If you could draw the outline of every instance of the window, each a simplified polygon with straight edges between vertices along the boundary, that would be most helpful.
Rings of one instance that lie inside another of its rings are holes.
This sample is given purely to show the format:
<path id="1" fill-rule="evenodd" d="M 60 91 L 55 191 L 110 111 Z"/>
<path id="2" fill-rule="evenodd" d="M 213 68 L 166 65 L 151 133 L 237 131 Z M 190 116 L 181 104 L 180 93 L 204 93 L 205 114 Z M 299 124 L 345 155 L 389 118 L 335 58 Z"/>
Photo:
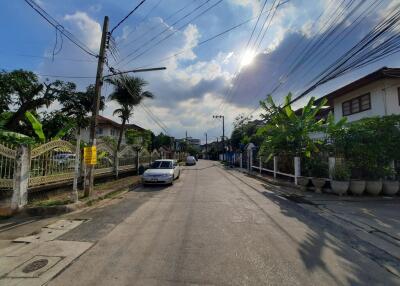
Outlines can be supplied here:
<path id="1" fill-rule="evenodd" d="M 99 127 L 97 128 L 96 129 L 96 134 L 99 135 L 103 134 L 103 129 Z"/>
<path id="2" fill-rule="evenodd" d="M 371 109 L 370 93 L 366 93 L 368 94 L 365 94 L 342 103 L 342 110 L 343 116 L 345 116 L 361 112 L 367 110 Z M 399 96 L 399 101 L 400 99 L 400 94 Z M 400 89 L 399 87 L 399 91 L 400 93 Z"/>
<path id="3" fill-rule="evenodd" d="M 113 128 L 111 128 L 111 132 L 110 130 L 111 136 L 115 136 L 116 134 L 116 130 Z"/>

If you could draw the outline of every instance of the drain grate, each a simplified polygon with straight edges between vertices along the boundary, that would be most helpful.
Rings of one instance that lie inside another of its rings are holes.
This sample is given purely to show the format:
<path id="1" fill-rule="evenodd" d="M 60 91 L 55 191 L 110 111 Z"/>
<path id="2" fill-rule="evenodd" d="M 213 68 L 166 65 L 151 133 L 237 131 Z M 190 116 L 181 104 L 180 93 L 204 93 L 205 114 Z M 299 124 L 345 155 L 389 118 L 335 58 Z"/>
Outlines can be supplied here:
<path id="1" fill-rule="evenodd" d="M 40 259 L 32 262 L 25 266 L 22 270 L 22 272 L 26 273 L 30 273 L 38 270 L 46 266 L 48 263 L 49 262 L 48 259 Z"/>

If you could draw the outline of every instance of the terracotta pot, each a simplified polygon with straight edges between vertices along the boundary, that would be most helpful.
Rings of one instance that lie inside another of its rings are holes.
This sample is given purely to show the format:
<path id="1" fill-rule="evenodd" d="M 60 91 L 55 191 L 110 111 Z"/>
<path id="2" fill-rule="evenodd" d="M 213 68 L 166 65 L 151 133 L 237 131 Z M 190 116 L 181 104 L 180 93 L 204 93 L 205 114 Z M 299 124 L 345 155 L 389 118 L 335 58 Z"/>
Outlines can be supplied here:
<path id="1" fill-rule="evenodd" d="M 399 183 L 398 181 L 384 180 L 383 182 L 383 186 L 382 190 L 383 194 L 393 196 L 391 195 L 395 195 L 399 190 Z"/>
<path id="2" fill-rule="evenodd" d="M 315 191 L 318 193 L 321 193 L 322 192 L 322 188 L 325 184 L 326 183 L 326 179 L 322 178 L 311 178 L 312 182 L 316 189 Z"/>
<path id="3" fill-rule="evenodd" d="M 379 195 L 379 194 L 382 190 L 382 185 L 383 185 L 381 180 L 376 180 L 378 181 L 366 181 L 366 192 L 371 195 L 375 195 L 373 196 Z"/>
<path id="4" fill-rule="evenodd" d="M 355 195 L 361 195 L 364 191 L 366 187 L 366 181 L 362 180 L 351 180 L 350 183 L 349 190 Z"/>
<path id="5" fill-rule="evenodd" d="M 332 180 L 331 183 L 331 187 L 334 193 L 340 196 L 346 193 L 349 187 L 349 181 L 340 181 Z"/>
<path id="6" fill-rule="evenodd" d="M 297 177 L 297 183 L 301 188 L 302 190 L 306 190 L 307 188 L 308 182 L 309 184 L 309 179 L 308 177 L 304 177 L 300 176 L 301 177 Z"/>

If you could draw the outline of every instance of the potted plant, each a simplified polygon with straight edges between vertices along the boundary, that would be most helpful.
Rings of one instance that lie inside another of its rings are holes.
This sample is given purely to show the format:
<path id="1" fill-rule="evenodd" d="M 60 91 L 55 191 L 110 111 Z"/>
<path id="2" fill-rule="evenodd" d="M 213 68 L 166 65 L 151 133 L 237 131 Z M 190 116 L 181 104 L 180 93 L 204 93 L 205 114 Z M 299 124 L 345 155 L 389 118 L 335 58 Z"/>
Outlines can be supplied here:
<path id="1" fill-rule="evenodd" d="M 328 175 L 328 166 L 326 162 L 317 159 L 310 162 L 309 173 L 310 171 L 311 180 L 314 186 L 315 186 L 315 190 L 317 193 L 321 193 L 322 189 L 326 182 Z"/>
<path id="2" fill-rule="evenodd" d="M 302 158 L 302 161 L 304 165 L 304 168 L 301 169 L 301 176 L 297 177 L 297 184 L 300 186 L 301 190 L 306 191 L 310 181 L 309 174 L 309 162 L 310 162 L 309 158 Z"/>
<path id="3" fill-rule="evenodd" d="M 360 168 L 356 163 L 352 163 L 351 168 L 351 177 L 349 189 L 350 192 L 355 195 L 361 195 L 364 193 L 366 185 L 366 181 L 363 178 L 362 173 Z"/>
<path id="4" fill-rule="evenodd" d="M 339 195 L 340 196 L 346 193 L 349 187 L 350 172 L 348 168 L 345 164 L 339 164 L 341 165 L 336 165 L 332 173 L 331 187 L 334 193 Z"/>
<path id="5" fill-rule="evenodd" d="M 399 182 L 400 181 L 396 180 L 396 172 L 393 167 L 388 167 L 384 169 L 384 173 L 385 173 L 384 179 L 382 183 L 383 184 L 382 191 L 384 195 L 388 195 L 392 196 L 396 194 L 399 190 Z"/>
<path id="6" fill-rule="evenodd" d="M 378 166 L 374 164 L 375 165 L 369 165 L 367 170 L 365 170 L 367 180 L 366 181 L 366 193 L 376 196 L 379 195 L 382 190 L 383 183 L 382 182 L 382 170 L 383 168 Z"/>

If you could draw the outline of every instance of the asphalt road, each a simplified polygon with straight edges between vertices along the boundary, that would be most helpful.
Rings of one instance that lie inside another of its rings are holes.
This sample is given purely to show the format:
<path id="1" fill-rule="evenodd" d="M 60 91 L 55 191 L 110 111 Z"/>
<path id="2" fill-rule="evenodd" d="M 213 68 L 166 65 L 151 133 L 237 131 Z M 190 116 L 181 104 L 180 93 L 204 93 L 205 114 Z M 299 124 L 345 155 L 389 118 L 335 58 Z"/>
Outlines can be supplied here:
<path id="1" fill-rule="evenodd" d="M 92 247 L 49 283 L 49 285 L 242 285 L 400 285 L 398 280 L 371 257 L 358 250 L 355 242 L 335 228 L 308 214 L 294 202 L 282 199 L 268 192 L 264 195 L 256 190 L 255 180 L 224 169 L 209 161 L 200 161 L 196 166 L 184 167 L 181 177 L 173 186 L 139 188 L 90 211 L 75 215 L 89 220 L 60 239 L 72 241 L 91 241 L 96 243 Z"/>

